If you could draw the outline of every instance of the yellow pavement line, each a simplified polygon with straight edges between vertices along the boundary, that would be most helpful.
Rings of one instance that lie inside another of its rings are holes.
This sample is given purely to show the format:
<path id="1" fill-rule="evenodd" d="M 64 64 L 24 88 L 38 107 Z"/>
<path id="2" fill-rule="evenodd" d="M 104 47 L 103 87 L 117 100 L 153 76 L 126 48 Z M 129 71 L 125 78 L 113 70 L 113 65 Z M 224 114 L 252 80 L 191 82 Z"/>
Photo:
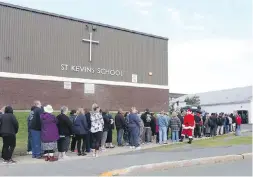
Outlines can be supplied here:
<path id="1" fill-rule="evenodd" d="M 137 171 L 153 170 L 157 169 L 156 170 L 171 168 L 184 167 L 196 165 L 203 165 L 208 164 L 225 162 L 229 161 L 233 161 L 242 160 L 246 157 L 252 157 L 252 153 L 246 153 L 242 154 L 228 155 L 220 156 L 206 157 L 194 159 L 184 160 L 177 161 L 173 161 L 157 163 L 142 165 L 131 166 L 123 169 L 121 169 L 110 171 L 105 172 L 99 175 L 100 176 L 117 176 L 126 174 L 130 172 Z"/>
<path id="2" fill-rule="evenodd" d="M 117 170 L 116 170 L 105 172 L 99 175 L 100 176 L 117 176 L 118 175 L 127 173 L 127 169 L 119 169 Z"/>

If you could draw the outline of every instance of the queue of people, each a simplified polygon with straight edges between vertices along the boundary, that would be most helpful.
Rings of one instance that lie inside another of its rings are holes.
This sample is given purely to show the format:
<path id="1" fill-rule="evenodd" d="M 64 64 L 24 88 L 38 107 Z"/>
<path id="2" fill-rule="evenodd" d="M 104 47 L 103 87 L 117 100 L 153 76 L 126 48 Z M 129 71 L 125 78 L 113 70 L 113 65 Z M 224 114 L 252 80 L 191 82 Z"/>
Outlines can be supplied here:
<path id="1" fill-rule="evenodd" d="M 92 153 L 93 157 L 98 157 L 99 153 L 104 151 L 108 148 L 115 148 L 112 142 L 114 129 L 116 128 L 117 134 L 117 147 L 128 146 L 132 149 L 140 150 L 142 144 L 152 143 L 167 144 L 169 139 L 169 131 L 171 134 L 171 141 L 174 143 L 179 142 L 183 142 L 186 137 L 190 140 L 188 143 L 192 143 L 193 137 L 200 138 L 203 136 L 214 136 L 224 134 L 229 132 L 236 131 L 236 135 L 240 135 L 241 119 L 239 115 L 230 115 L 222 113 L 218 114 L 213 113 L 210 115 L 206 112 L 203 116 L 199 113 L 194 113 L 190 110 L 179 112 L 172 112 L 171 117 L 163 111 L 157 114 L 151 113 L 147 108 L 144 113 L 140 114 L 136 108 L 132 107 L 130 111 L 125 113 L 120 108 L 114 119 L 108 110 L 102 111 L 97 104 L 93 104 L 91 110 L 80 108 L 76 110 L 70 110 L 70 115 L 68 107 L 62 106 L 60 110 L 60 114 L 56 116 L 53 113 L 54 111 L 51 105 L 42 106 L 41 101 L 35 101 L 27 119 L 28 132 L 27 153 L 32 155 L 32 158 L 45 160 L 51 162 L 69 158 L 66 154 L 69 150 L 74 153 L 76 152 L 78 156 L 84 156 L 88 153 Z M 16 145 L 16 137 L 19 127 L 18 121 L 13 113 L 13 107 L 7 106 L 0 110 L 0 134 L 3 140 L 2 157 L 5 163 L 17 163 L 11 158 Z M 57 150 L 59 156 L 54 156 Z"/>

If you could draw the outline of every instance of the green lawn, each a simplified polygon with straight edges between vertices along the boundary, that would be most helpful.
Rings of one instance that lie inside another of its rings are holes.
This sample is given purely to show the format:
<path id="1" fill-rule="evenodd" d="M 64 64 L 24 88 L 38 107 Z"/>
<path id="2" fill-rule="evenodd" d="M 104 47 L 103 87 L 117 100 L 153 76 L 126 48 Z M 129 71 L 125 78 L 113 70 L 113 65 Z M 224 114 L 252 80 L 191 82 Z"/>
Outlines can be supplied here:
<path id="1" fill-rule="evenodd" d="M 228 146 L 239 145 L 243 144 L 244 145 L 252 144 L 252 136 L 236 136 L 233 134 L 227 134 L 229 135 L 225 135 L 216 137 L 213 138 L 196 141 L 193 141 L 193 142 L 190 146 L 194 148 L 203 147 L 201 148 L 217 147 Z M 186 139 L 184 143 L 179 143 L 171 145 L 167 145 L 155 148 L 155 150 L 160 151 L 168 151 L 183 147 L 184 146 L 188 145 L 187 141 Z"/>
<path id="2" fill-rule="evenodd" d="M 15 113 L 14 113 L 19 123 L 19 131 L 17 135 L 16 148 L 14 154 L 17 155 L 22 155 L 26 154 L 27 148 L 27 134 L 28 136 L 27 127 L 27 118 L 29 114 L 29 112 L 17 112 Z M 113 143 L 116 144 L 116 130 L 114 130 L 113 133 Z M 2 146 L 2 138 L 0 141 L 0 146 Z M 60 113 L 58 112 L 53 113 L 56 115 L 57 115 Z M 115 116 L 115 114 L 112 115 Z"/>

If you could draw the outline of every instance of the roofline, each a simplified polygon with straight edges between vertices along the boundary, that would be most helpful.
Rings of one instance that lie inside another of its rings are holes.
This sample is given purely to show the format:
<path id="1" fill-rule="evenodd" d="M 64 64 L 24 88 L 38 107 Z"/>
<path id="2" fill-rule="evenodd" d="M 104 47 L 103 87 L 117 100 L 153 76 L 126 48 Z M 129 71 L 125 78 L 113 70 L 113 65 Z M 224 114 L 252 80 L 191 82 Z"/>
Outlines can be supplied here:
<path id="1" fill-rule="evenodd" d="M 185 96 L 183 95 L 187 95 L 189 94 L 181 93 L 177 93 L 171 92 L 168 94 L 175 94 Z"/>
<path id="2" fill-rule="evenodd" d="M 200 106 L 217 106 L 221 105 L 234 104 L 251 103 L 250 102 L 252 101 L 250 100 L 244 100 L 240 101 L 228 102 L 219 103 L 211 104 L 200 104 Z"/>
<path id="3" fill-rule="evenodd" d="M 38 10 L 30 8 L 17 5 L 15 5 L 3 2 L 0 1 L 0 5 L 3 6 L 18 9 L 30 12 L 37 13 L 45 15 L 47 15 L 64 19 L 80 22 L 105 27 L 119 30 L 132 33 L 141 35 L 146 36 L 152 37 L 165 40 L 169 40 L 169 38 L 164 37 L 155 35 L 137 31 L 124 28 L 108 25 L 102 23 L 89 21 L 72 17 L 67 16 L 63 15 L 61 15 L 49 12 Z"/>

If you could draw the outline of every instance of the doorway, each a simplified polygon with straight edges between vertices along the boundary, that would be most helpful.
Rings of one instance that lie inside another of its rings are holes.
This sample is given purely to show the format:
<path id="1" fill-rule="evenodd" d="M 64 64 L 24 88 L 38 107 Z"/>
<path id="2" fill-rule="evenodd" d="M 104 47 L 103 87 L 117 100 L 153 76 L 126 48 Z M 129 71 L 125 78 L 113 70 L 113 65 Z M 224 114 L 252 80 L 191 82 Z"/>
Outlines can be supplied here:
<path id="1" fill-rule="evenodd" d="M 248 124 L 248 111 L 246 110 L 237 110 L 237 113 L 241 116 L 242 120 L 242 124 Z"/>

